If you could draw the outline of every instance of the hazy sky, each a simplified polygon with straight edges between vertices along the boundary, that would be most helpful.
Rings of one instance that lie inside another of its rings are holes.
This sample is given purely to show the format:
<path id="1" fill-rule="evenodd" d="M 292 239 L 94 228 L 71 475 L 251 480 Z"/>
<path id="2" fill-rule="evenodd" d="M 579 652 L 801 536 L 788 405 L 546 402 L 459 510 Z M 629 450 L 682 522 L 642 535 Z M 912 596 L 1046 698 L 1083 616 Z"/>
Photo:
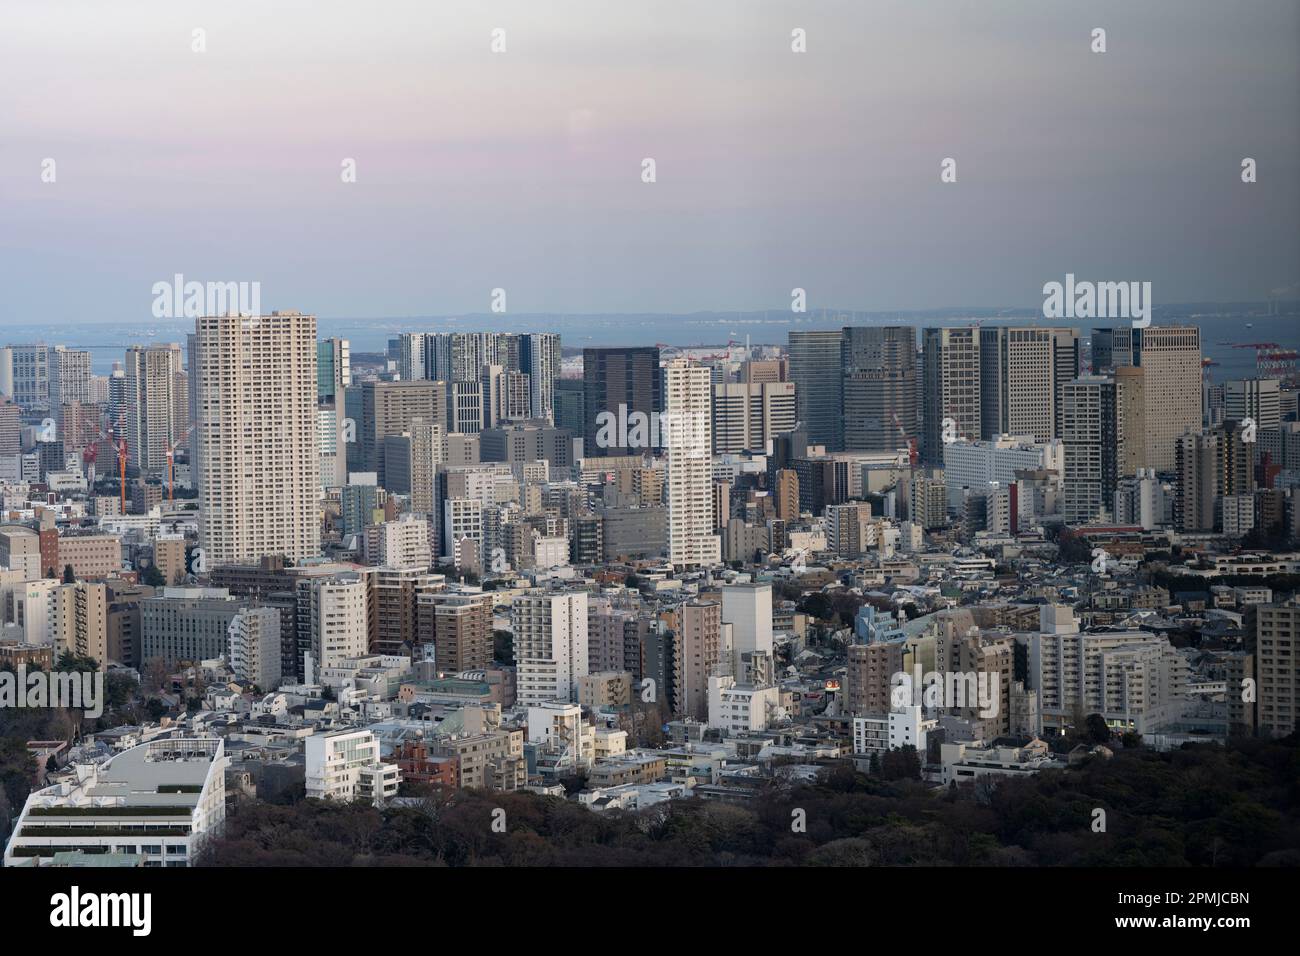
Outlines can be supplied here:
<path id="1" fill-rule="evenodd" d="M 153 283 L 181 272 L 189 279 L 261 281 L 264 308 L 298 308 L 325 316 L 402 316 L 487 311 L 492 288 L 506 288 L 510 312 L 684 311 L 789 307 L 791 287 L 805 287 L 810 309 L 906 310 L 958 306 L 1039 306 L 1042 284 L 1071 272 L 1084 279 L 1152 281 L 1155 302 L 1261 299 L 1300 280 L 1300 5 L 1293 0 L 842 0 L 552 0 L 381 0 L 64 0 L 23 2 L 0 9 L 0 322 L 146 321 Z M 1258 183 L 1240 182 L 1242 157 L 1258 160 Z M 1092 28 L 1106 28 L 1107 53 L 1090 52 Z M 944 157 L 957 160 L 957 183 L 939 182 Z M 793 28 L 807 30 L 807 53 L 791 53 Z M 642 158 L 656 159 L 657 183 L 641 182 Z M 357 183 L 340 181 L 343 159 L 356 159 Z M 505 29 L 506 53 L 491 53 L 491 30 Z M 56 160 L 57 182 L 40 181 L 44 158 Z M 206 53 L 191 51 L 193 29 L 206 30 Z"/>

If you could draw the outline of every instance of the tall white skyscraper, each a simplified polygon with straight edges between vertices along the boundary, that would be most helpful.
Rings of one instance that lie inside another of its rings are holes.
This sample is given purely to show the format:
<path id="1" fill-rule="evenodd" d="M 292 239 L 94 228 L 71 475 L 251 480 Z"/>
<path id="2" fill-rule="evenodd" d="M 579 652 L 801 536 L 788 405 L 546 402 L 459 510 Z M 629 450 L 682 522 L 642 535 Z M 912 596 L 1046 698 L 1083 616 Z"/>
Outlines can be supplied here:
<path id="1" fill-rule="evenodd" d="M 268 555 L 281 555 L 296 561 L 320 555 L 316 317 L 288 311 L 259 316 L 233 315 L 197 318 L 191 358 L 196 392 L 196 462 L 192 463 L 198 480 L 200 511 L 200 543 L 209 566 L 225 563 L 250 563 Z"/>
<path id="2" fill-rule="evenodd" d="M 666 451 L 668 516 L 669 560 L 674 566 L 687 567 L 715 564 L 720 561 L 720 538 L 714 533 L 712 460 L 711 373 L 708 367 L 679 358 L 668 363 L 664 371 L 665 412 L 662 418 L 660 438 Z"/>

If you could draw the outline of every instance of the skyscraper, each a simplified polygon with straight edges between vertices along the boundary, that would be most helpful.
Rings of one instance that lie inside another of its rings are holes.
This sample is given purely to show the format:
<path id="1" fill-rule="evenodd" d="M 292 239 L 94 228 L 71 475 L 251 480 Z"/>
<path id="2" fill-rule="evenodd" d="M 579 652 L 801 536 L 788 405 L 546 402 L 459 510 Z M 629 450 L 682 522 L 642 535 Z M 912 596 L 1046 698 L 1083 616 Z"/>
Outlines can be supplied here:
<path id="1" fill-rule="evenodd" d="M 1064 449 L 1064 479 L 1062 512 L 1067 523 L 1084 524 L 1095 521 L 1112 507 L 1116 479 L 1115 466 L 1117 450 L 1115 418 L 1116 410 L 1115 383 L 1112 378 L 1101 376 L 1086 376 L 1065 384 L 1062 393 L 1062 441 Z"/>
<path id="2" fill-rule="evenodd" d="M 530 417 L 555 422 L 554 398 L 555 382 L 560 373 L 562 357 L 560 337 L 558 333 L 528 333 L 520 336 L 519 363 L 518 371 L 527 375 L 530 391 Z"/>
<path id="3" fill-rule="evenodd" d="M 1115 369 L 1129 364 L 1143 369 L 1146 437 L 1145 465 L 1168 473 L 1175 468 L 1175 443 L 1188 430 L 1200 429 L 1202 417 L 1202 378 L 1200 329 L 1192 326 L 1152 326 L 1144 328 L 1117 327 L 1101 338 L 1109 340 L 1110 360 Z"/>
<path id="4" fill-rule="evenodd" d="M 981 435 L 986 440 L 995 439 L 998 435 L 1031 436 L 1040 442 L 1060 436 L 1060 398 L 1063 385 L 1077 377 L 1078 336 L 1074 329 L 1042 328 L 986 327 L 980 329 Z"/>
<path id="5" fill-rule="evenodd" d="M 665 410 L 662 439 L 666 449 L 669 535 L 669 560 L 674 566 L 687 567 L 716 564 L 720 561 L 720 538 L 715 534 L 712 491 L 711 376 L 708 368 L 679 358 L 668 363 L 664 371 Z"/>
<path id="6" fill-rule="evenodd" d="M 129 462 L 146 473 L 159 474 L 166 470 L 168 452 L 173 444 L 184 439 L 188 425 L 190 403 L 188 394 L 182 395 L 183 370 L 182 353 L 178 343 L 160 346 L 132 346 L 125 351 L 124 411 Z"/>
<path id="7" fill-rule="evenodd" d="M 584 413 L 583 452 L 586 457 L 606 457 L 644 454 L 649 448 L 614 442 L 603 447 L 597 438 L 608 414 L 616 420 L 625 421 L 636 413 L 652 420 L 664 407 L 658 347 L 628 347 L 624 348 L 583 348 Z M 615 430 L 619 436 L 628 435 L 627 426 Z"/>
<path id="8" fill-rule="evenodd" d="M 976 326 L 951 328 L 927 328 L 922 331 L 924 408 L 923 413 L 924 460 L 933 465 L 942 465 L 944 436 L 973 439 L 981 434 L 980 331 Z M 945 428 L 945 420 L 951 420 L 951 427 Z"/>
<path id="9" fill-rule="evenodd" d="M 842 447 L 841 424 L 842 392 L 842 332 L 838 330 L 816 330 L 812 331 L 790 331 L 788 338 L 789 362 L 789 378 L 795 383 L 798 419 L 807 433 L 808 443 L 825 446 L 827 450 L 838 450 Z"/>
<path id="10" fill-rule="evenodd" d="M 849 451 L 892 451 L 905 446 L 908 438 L 918 439 L 920 429 L 916 402 L 917 388 L 915 333 L 910 326 L 848 327 L 842 330 L 841 357 L 842 427 L 842 449 Z"/>
<path id="11" fill-rule="evenodd" d="M 281 555 L 296 561 L 320 555 L 316 318 L 292 310 L 261 316 L 229 315 L 197 318 L 193 355 L 197 415 L 197 474 L 200 506 L 199 537 L 209 565 L 255 562 L 268 555 Z"/>

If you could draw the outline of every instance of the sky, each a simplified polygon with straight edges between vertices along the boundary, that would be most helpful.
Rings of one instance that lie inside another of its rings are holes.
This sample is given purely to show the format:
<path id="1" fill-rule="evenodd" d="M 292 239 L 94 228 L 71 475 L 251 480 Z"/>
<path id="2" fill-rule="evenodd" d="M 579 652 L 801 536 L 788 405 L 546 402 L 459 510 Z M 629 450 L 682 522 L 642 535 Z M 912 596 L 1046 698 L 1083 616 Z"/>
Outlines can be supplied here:
<path id="1" fill-rule="evenodd" d="M 512 313 L 679 312 L 789 308 L 792 288 L 805 289 L 808 309 L 1038 308 L 1049 280 L 1151 281 L 1155 302 L 1260 300 L 1300 294 L 1300 11 L 1294 0 L 798 0 L 519 0 L 348 0 L 63 0 L 5 3 L 0 20 L 0 323 L 140 322 L 149 318 L 156 281 L 259 281 L 262 305 L 343 318 L 487 313 L 496 288 Z M 1241 182 L 1242 158 L 1256 159 L 1258 182 Z M 956 160 L 956 182 L 940 182 L 943 159 Z M 806 53 L 791 51 L 793 29 L 806 31 Z M 1096 27 L 1106 29 L 1106 53 L 1091 51 Z M 642 182 L 643 159 L 655 159 L 655 182 Z M 504 30 L 505 52 L 493 53 L 493 29 Z M 356 182 L 340 175 L 352 159 Z M 56 180 L 41 181 L 51 158 Z"/>

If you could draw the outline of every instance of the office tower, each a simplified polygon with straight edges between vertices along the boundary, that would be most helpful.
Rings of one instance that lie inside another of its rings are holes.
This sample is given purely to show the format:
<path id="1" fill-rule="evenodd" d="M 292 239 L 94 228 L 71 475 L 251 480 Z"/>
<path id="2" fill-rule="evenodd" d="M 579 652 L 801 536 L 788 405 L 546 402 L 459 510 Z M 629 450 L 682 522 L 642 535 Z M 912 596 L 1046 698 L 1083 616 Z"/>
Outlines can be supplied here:
<path id="1" fill-rule="evenodd" d="M 554 384 L 553 413 L 556 426 L 568 430 L 575 438 L 582 438 L 585 426 L 585 406 L 584 381 L 579 378 L 562 378 L 556 380 Z"/>
<path id="2" fill-rule="evenodd" d="M 1233 380 L 1224 383 L 1224 421 L 1242 421 L 1247 418 L 1253 419 L 1259 429 L 1280 427 L 1282 417 L 1280 411 L 1280 379 L 1255 379 Z"/>
<path id="3" fill-rule="evenodd" d="M 981 432 L 979 328 L 971 326 L 956 328 L 926 328 L 922 332 L 924 410 L 923 414 L 924 458 L 931 465 L 942 465 L 944 439 L 974 439 Z"/>
<path id="4" fill-rule="evenodd" d="M 230 623 L 240 608 L 240 601 L 223 588 L 205 588 L 165 587 L 140 601 L 142 647 L 140 660 L 146 664 L 156 658 L 171 664 L 212 660 L 228 652 Z"/>
<path id="5" fill-rule="evenodd" d="M 166 473 L 169 450 L 186 437 L 190 403 L 188 394 L 181 395 L 179 377 L 183 370 L 181 351 L 179 344 L 160 346 L 131 346 L 125 352 L 124 412 L 129 462 L 146 474 L 157 475 Z"/>
<path id="6" fill-rule="evenodd" d="M 848 451 L 893 451 L 907 446 L 908 439 L 916 440 L 921 432 L 916 403 L 917 380 L 915 332 L 910 326 L 848 327 L 842 330 L 841 351 L 841 385 L 842 415 L 840 447 Z"/>
<path id="7" fill-rule="evenodd" d="M 1144 369 L 1133 366 L 1121 366 L 1113 371 L 1110 376 L 1115 384 L 1116 466 L 1116 477 L 1128 477 L 1147 467 L 1146 394 L 1146 373 Z"/>
<path id="8" fill-rule="evenodd" d="M 5 361 L 6 371 L 11 371 L 12 389 L 12 401 L 28 410 L 45 409 L 49 408 L 49 363 L 50 349 L 44 345 L 15 345 L 6 347 L 4 351 L 7 357 Z"/>
<path id="9" fill-rule="evenodd" d="M 484 398 L 482 384 L 478 381 L 457 380 L 446 382 L 447 427 L 449 431 L 455 433 L 476 434 L 482 430 L 484 415 Z"/>
<path id="10" fill-rule="evenodd" d="M 1151 326 L 1144 328 L 1121 327 L 1111 330 L 1094 330 L 1094 344 L 1100 332 L 1109 331 L 1110 359 L 1115 368 L 1130 365 L 1143 369 L 1145 444 L 1145 466 L 1161 472 L 1171 472 L 1175 466 L 1175 443 L 1186 431 L 1200 429 L 1202 416 L 1202 372 L 1199 328 L 1191 326 Z"/>
<path id="11" fill-rule="evenodd" d="M 492 618 L 493 599 L 491 594 L 426 590 L 417 596 L 418 633 L 421 645 L 433 647 L 435 665 L 439 671 L 450 674 L 491 667 L 494 659 Z"/>
<path id="12" fill-rule="evenodd" d="M 91 371 L 90 352 L 82 350 L 70 350 L 60 345 L 50 348 L 48 359 L 48 381 L 49 403 L 52 410 L 63 404 L 90 402 L 90 387 Z"/>
<path id="13" fill-rule="evenodd" d="M 1 347 L 0 352 L 0 400 L 14 401 L 14 384 L 13 351 L 12 347 Z"/>
<path id="14" fill-rule="evenodd" d="M 666 448 L 667 468 L 667 496 L 669 531 L 669 560 L 674 566 L 691 567 L 715 564 L 720 561 L 720 540 L 715 532 L 712 501 L 711 404 L 711 376 L 708 368 L 680 359 L 668 363 L 664 372 L 665 411 L 662 440 Z"/>
<path id="15" fill-rule="evenodd" d="M 1059 436 L 1059 398 L 1062 386 L 1077 377 L 1078 335 L 1073 329 L 1041 328 L 986 327 L 980 329 L 981 434 L 986 441 L 1003 434 L 1032 437 L 1041 441 Z"/>
<path id="16" fill-rule="evenodd" d="M 349 441 L 355 438 L 355 427 L 349 425 L 346 415 L 346 391 L 351 383 L 350 358 L 350 345 L 347 339 L 331 338 L 317 342 L 317 408 L 321 485 L 323 489 L 338 488 L 346 482 L 347 468 L 346 446 Z"/>
<path id="17" fill-rule="evenodd" d="M 676 650 L 673 656 L 677 664 L 674 682 L 677 688 L 676 700 L 679 715 L 699 720 L 706 719 L 708 711 L 708 679 L 728 672 L 730 667 L 729 628 L 724 632 L 722 617 L 722 604 L 701 598 L 682 605 L 677 610 L 677 629 Z"/>
<path id="18" fill-rule="evenodd" d="M 842 362 L 842 331 L 837 330 L 791 331 L 788 336 L 789 378 L 795 383 L 798 420 L 807 433 L 807 442 L 823 446 L 829 451 L 842 449 Z"/>
<path id="19" fill-rule="evenodd" d="M 990 485 L 1008 486 L 1015 482 L 1017 472 L 1027 470 L 1053 470 L 1060 476 L 1064 468 L 1064 448 L 1059 440 L 1032 441 L 1025 437 L 1004 435 L 994 440 L 973 442 L 957 441 L 943 447 L 944 479 L 948 493 L 948 507 L 954 511 L 961 505 L 964 491 L 986 492 Z"/>
<path id="20" fill-rule="evenodd" d="M 575 699 L 579 678 L 588 674 L 587 594 L 581 591 L 571 592 L 531 591 L 515 597 L 511 604 L 511 626 L 517 670 L 517 700 L 520 705 L 533 706 L 556 700 L 569 701 Z"/>
<path id="21" fill-rule="evenodd" d="M 1077 328 L 1052 328 L 1052 382 L 1055 417 L 1054 423 L 1055 437 L 1059 437 L 1062 429 L 1062 419 L 1063 411 L 1062 394 L 1065 385 L 1079 377 L 1083 372 L 1082 345 Z"/>
<path id="22" fill-rule="evenodd" d="M 1062 397 L 1062 441 L 1064 448 L 1064 479 L 1062 513 L 1067 524 L 1087 524 L 1095 521 L 1112 506 L 1116 480 L 1117 437 L 1116 432 L 1116 388 L 1114 379 L 1101 376 L 1087 376 L 1065 384 Z"/>
<path id="23" fill-rule="evenodd" d="M 611 417 L 618 423 L 630 421 L 633 415 L 643 416 L 648 421 L 654 421 L 664 406 L 658 347 L 628 347 L 624 348 L 583 348 L 584 419 L 583 452 L 586 457 L 613 457 L 643 454 L 649 450 L 648 434 L 645 443 L 619 445 L 619 441 L 629 441 L 627 424 L 613 430 L 620 437 L 602 444 L 597 437 Z M 604 434 L 610 434 L 610 429 L 604 428 Z"/>
<path id="24" fill-rule="evenodd" d="M 347 446 L 348 471 L 375 472 L 381 486 L 386 478 L 382 452 L 385 438 L 408 431 L 414 421 L 437 422 L 441 427 L 447 421 L 446 404 L 447 395 L 444 383 L 437 381 L 368 381 L 346 390 L 347 418 L 351 419 L 356 432 L 356 440 Z"/>
<path id="25" fill-rule="evenodd" d="M 554 391 L 556 381 L 561 371 L 562 355 L 559 333 L 528 333 L 519 336 L 519 371 L 527 376 L 529 391 L 529 411 L 525 413 L 528 417 L 546 420 L 556 424 Z M 579 434 L 579 430 L 575 429 L 573 434 Z"/>
<path id="26" fill-rule="evenodd" d="M 124 420 L 125 412 L 126 376 L 123 363 L 115 361 L 108 379 L 108 396 L 106 408 L 110 422 L 116 422 Z M 190 420 L 193 421 L 193 403 L 191 399 L 191 411 Z"/>
<path id="27" fill-rule="evenodd" d="M 1255 655 L 1258 678 L 1258 722 L 1261 732 L 1277 738 L 1296 733 L 1300 716 L 1300 600 L 1294 597 L 1284 603 L 1263 604 L 1256 607 L 1256 630 Z M 1240 696 L 1239 685 L 1229 688 L 1229 696 Z"/>
<path id="28" fill-rule="evenodd" d="M 320 555 L 319 477 L 315 317 L 297 312 L 275 312 L 259 317 L 226 316 L 197 318 L 195 335 L 198 436 L 199 538 L 209 565 L 255 561 L 266 555 L 282 555 L 295 562 Z"/>
<path id="29" fill-rule="evenodd" d="M 748 384 L 754 384 L 774 382 L 790 382 L 787 359 L 772 359 L 766 360 L 748 359 L 742 365 L 738 375 L 738 381 Z"/>
<path id="30" fill-rule="evenodd" d="M 317 394 L 319 402 L 342 404 L 341 392 L 351 385 L 350 352 L 350 344 L 347 339 L 337 338 L 328 338 L 317 341 Z"/>
<path id="31" fill-rule="evenodd" d="M 769 443 L 777 434 L 789 432 L 797 423 L 796 386 L 788 382 L 766 382 L 762 383 L 713 385 L 713 450 L 715 454 L 737 454 L 747 451 L 765 453 Z"/>
<path id="32" fill-rule="evenodd" d="M 275 607 L 241 607 L 229 624 L 229 661 L 236 678 L 250 682 L 263 692 L 269 692 L 278 686 L 282 673 L 280 613 Z"/>

